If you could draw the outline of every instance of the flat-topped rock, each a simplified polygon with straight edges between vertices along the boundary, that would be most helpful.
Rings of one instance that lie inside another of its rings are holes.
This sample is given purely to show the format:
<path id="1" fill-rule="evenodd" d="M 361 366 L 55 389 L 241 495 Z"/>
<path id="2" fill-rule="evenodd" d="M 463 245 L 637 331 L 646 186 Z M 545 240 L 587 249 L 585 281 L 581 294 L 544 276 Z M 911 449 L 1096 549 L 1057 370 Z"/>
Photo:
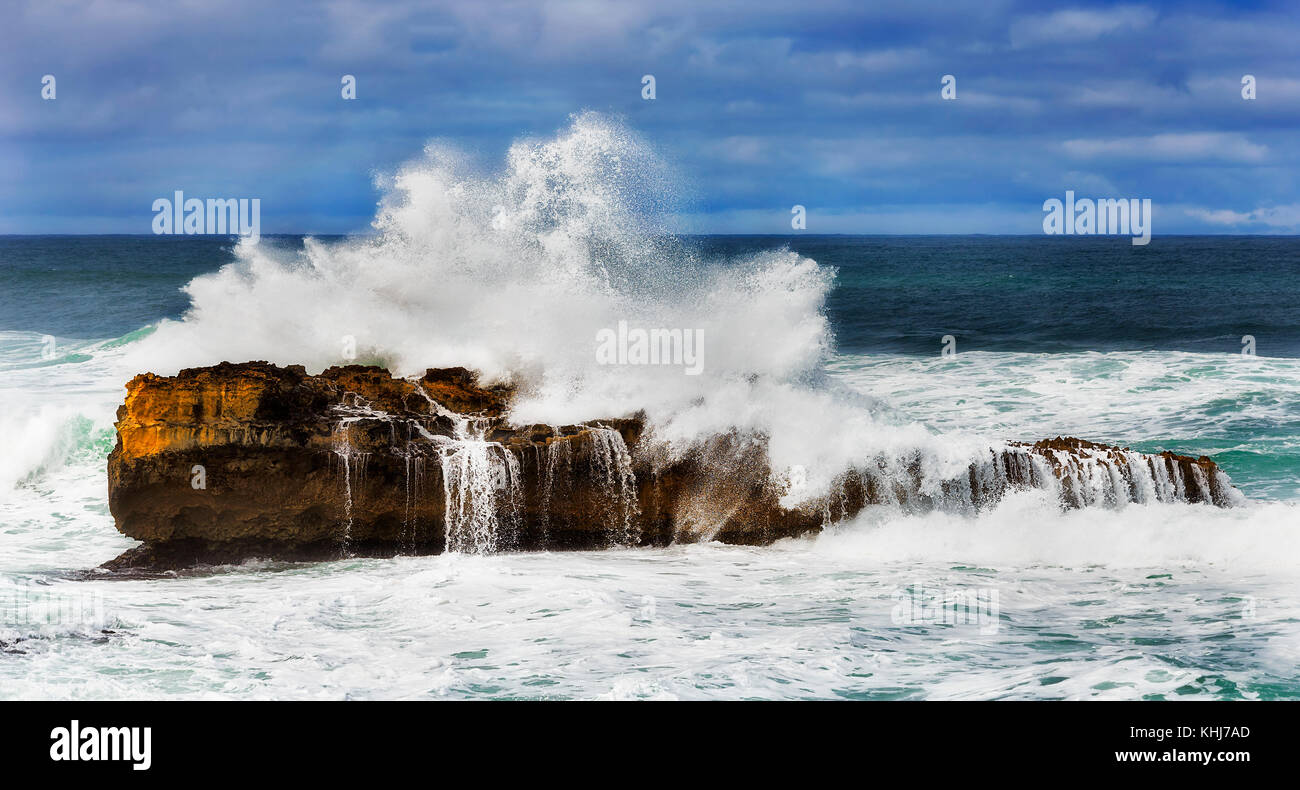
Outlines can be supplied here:
<path id="1" fill-rule="evenodd" d="M 926 480 L 915 463 L 874 461 L 867 447 L 860 467 L 844 470 L 832 491 L 790 507 L 781 505 L 789 485 L 772 473 L 763 438 L 732 433 L 702 438 L 688 447 L 671 447 L 657 440 L 639 413 L 560 426 L 511 424 L 508 417 L 513 391 L 507 386 L 484 386 L 465 368 L 431 369 L 417 379 L 394 378 L 383 368 L 349 365 L 309 375 L 303 367 L 250 362 L 184 370 L 172 378 L 144 373 L 133 378 L 117 415 L 117 444 L 108 461 L 109 504 L 119 531 L 144 543 L 106 566 L 112 568 L 156 568 L 235 561 L 252 556 L 287 559 L 464 551 L 589 549 L 706 540 L 755 544 L 812 532 L 875 505 L 976 512 L 997 503 L 1009 490 L 1050 488 L 1064 507 L 1121 506 L 1129 502 L 1182 501 L 1227 506 L 1239 495 L 1212 460 L 1169 453 L 1148 454 L 1066 437 L 995 447 L 951 480 Z"/>

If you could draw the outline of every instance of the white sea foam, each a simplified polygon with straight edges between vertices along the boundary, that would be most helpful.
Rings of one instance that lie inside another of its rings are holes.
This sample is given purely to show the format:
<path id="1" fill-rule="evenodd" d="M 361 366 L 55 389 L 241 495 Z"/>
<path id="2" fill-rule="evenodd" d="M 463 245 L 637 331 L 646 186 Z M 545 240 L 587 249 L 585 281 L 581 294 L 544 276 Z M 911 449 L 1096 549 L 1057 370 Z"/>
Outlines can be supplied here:
<path id="1" fill-rule="evenodd" d="M 889 507 L 869 508 L 857 518 L 827 530 L 816 539 L 816 551 L 842 557 L 856 557 L 882 563 L 947 561 L 991 567 L 1051 566 L 1075 569 L 1103 566 L 1113 568 L 1226 567 L 1240 573 L 1300 573 L 1293 558 L 1300 555 L 1300 510 L 1295 502 L 1260 502 L 1224 509 L 1182 503 L 1140 504 L 1109 511 L 1083 509 L 1062 512 L 1054 497 L 1042 489 L 1010 493 L 997 507 L 973 517 L 939 511 L 907 515 Z"/>
<path id="2" fill-rule="evenodd" d="M 60 341 L 59 353 L 54 360 L 43 360 L 39 335 L 31 333 L 0 332 L 0 401 L 4 406 L 0 413 L 0 436 L 4 437 L 5 451 L 0 454 L 0 502 L 15 495 L 16 488 L 62 468 L 69 460 L 94 454 L 88 445 L 102 438 L 113 426 L 115 401 L 125 380 L 118 364 L 121 351 L 106 347 L 102 342 Z"/>
<path id="3" fill-rule="evenodd" d="M 1300 599 L 1295 570 L 1285 564 L 1297 552 L 1294 505 L 1276 503 L 1230 510 L 1170 505 L 1062 514 L 1030 492 L 976 518 L 902 515 L 883 507 L 824 535 L 760 548 L 705 544 L 649 549 L 475 556 L 462 554 L 280 566 L 271 574 L 263 564 L 171 579 L 73 581 L 36 573 L 54 600 L 87 598 L 101 603 L 109 634 L 83 622 L 17 623 L 0 628 L 7 655 L 0 662 L 0 697 L 105 698 L 625 698 L 1002 697 L 1135 698 L 1151 694 L 1199 697 L 1268 696 L 1296 686 L 1300 631 L 1293 614 Z M 997 632 L 894 622 L 899 591 L 920 587 L 937 590 L 997 590 L 1000 614 Z"/>

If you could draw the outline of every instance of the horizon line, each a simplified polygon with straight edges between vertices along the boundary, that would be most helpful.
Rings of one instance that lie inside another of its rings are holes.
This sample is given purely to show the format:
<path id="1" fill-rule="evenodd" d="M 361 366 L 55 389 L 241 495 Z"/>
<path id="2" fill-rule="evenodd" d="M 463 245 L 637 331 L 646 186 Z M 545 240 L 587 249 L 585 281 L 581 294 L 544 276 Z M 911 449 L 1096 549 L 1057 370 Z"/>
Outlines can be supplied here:
<path id="1" fill-rule="evenodd" d="M 768 237 L 791 238 L 808 237 L 891 238 L 931 238 L 935 237 L 958 238 L 969 237 L 1066 239 L 1071 238 L 1127 238 L 1129 234 L 1067 234 L 982 232 L 978 233 L 817 233 L 805 232 L 783 233 L 761 232 L 694 232 L 654 234 L 659 236 L 678 237 Z M 123 233 L 0 233 L 0 238 L 150 238 L 237 239 L 242 237 L 238 234 L 187 234 Z M 1152 234 L 1152 238 L 1191 238 L 1212 237 L 1235 238 L 1281 238 L 1300 237 L 1300 231 L 1290 233 L 1209 233 L 1180 233 Z M 343 238 L 382 236 L 377 232 L 314 232 L 294 231 L 288 232 L 260 233 L 258 238 L 283 237 L 320 237 Z"/>

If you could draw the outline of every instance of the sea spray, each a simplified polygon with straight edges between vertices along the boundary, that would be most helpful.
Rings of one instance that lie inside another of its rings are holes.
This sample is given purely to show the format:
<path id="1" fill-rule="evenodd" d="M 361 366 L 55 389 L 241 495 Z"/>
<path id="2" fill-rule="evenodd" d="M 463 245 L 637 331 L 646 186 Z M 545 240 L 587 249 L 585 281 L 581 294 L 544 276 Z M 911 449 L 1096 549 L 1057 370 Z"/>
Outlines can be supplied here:
<path id="1" fill-rule="evenodd" d="M 774 409 L 734 409 L 716 393 L 733 386 L 736 398 L 762 400 L 752 381 L 784 386 L 815 375 L 832 343 L 822 307 L 835 272 L 789 251 L 771 251 L 726 265 L 702 260 L 691 245 L 673 237 L 664 218 L 679 205 L 667 167 L 634 133 L 602 116 L 586 112 L 552 140 L 518 142 L 510 148 L 502 173 L 483 175 L 456 154 L 435 148 L 388 179 L 373 238 L 327 244 L 308 239 L 300 250 L 242 243 L 235 248 L 236 262 L 186 286 L 193 306 L 182 322 L 166 321 L 136 349 L 141 365 L 157 371 L 232 358 L 260 358 L 317 369 L 339 362 L 339 337 L 354 336 L 358 348 L 405 376 L 432 366 L 462 365 L 481 371 L 485 380 L 520 384 L 515 421 L 569 424 L 601 414 L 625 414 L 644 408 L 651 422 L 664 423 L 680 416 L 696 436 L 728 427 L 736 416 L 754 418 L 741 429 L 776 429 L 781 415 Z M 690 327 L 710 338 L 708 363 L 696 377 L 662 366 L 598 365 L 592 340 L 600 329 L 620 324 Z"/>
<path id="2" fill-rule="evenodd" d="M 870 399 L 833 385 L 823 373 L 834 344 L 824 304 L 837 272 L 788 250 L 773 250 L 726 261 L 703 260 L 694 246 L 673 236 L 666 217 L 679 207 L 670 173 L 653 151 L 628 129 L 596 113 L 582 113 L 552 139 L 515 142 L 497 174 L 475 169 L 459 154 L 435 147 L 388 178 L 373 237 L 331 244 L 308 239 L 300 251 L 240 243 L 233 263 L 186 286 L 193 306 L 182 322 L 167 321 L 135 347 L 140 369 L 163 370 L 236 358 L 261 358 L 318 369 L 339 362 L 339 337 L 348 337 L 400 375 L 415 375 L 429 366 L 466 366 L 480 371 L 485 382 L 513 382 L 519 392 L 509 416 L 517 424 L 573 424 L 596 415 L 624 415 L 640 410 L 665 447 L 680 458 L 705 437 L 731 432 L 764 438 L 773 484 L 783 484 L 781 505 L 796 508 L 823 502 L 846 471 L 868 467 L 883 500 L 909 499 L 968 512 L 1006 485 L 983 459 L 999 446 L 987 436 L 932 431 L 917 420 L 899 420 Z M 604 328 L 622 326 L 691 327 L 709 338 L 708 362 L 695 377 L 663 365 L 598 364 L 592 339 Z M 486 477 L 497 454 L 482 446 L 456 445 L 441 452 L 445 493 L 456 502 L 449 545 L 493 545 Z M 1059 481 L 1067 498 L 1122 504 L 1136 495 L 1120 495 L 1119 469 L 1087 466 Z M 619 540 L 633 539 L 622 513 L 590 515 L 618 524 Z M 1187 489 L 1178 469 L 1169 470 L 1174 497 Z M 722 522 L 701 512 L 700 527 L 706 533 Z M 564 458 L 547 458 L 548 479 Z M 1169 501 L 1159 481 L 1153 484 L 1159 501 Z"/>

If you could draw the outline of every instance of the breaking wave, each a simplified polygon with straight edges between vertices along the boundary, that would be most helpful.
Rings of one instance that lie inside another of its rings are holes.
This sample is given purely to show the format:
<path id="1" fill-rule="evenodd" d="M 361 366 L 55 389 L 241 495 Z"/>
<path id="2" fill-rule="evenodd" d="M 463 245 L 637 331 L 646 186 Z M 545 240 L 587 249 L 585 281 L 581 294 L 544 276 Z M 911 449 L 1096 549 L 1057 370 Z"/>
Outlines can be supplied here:
<path id="1" fill-rule="evenodd" d="M 903 458 L 933 494 L 1004 440 L 947 431 L 941 435 L 826 377 L 835 342 L 823 305 L 837 273 L 786 249 L 726 262 L 702 259 L 691 243 L 672 234 L 672 211 L 680 206 L 671 172 L 648 145 L 621 124 L 596 113 L 582 113 L 553 139 L 516 141 L 498 172 L 484 172 L 459 153 L 435 146 L 379 184 L 385 190 L 371 235 L 332 245 L 308 238 L 300 250 L 243 242 L 236 249 L 236 261 L 185 286 L 193 305 L 182 321 L 168 321 L 130 350 L 135 369 L 169 374 L 182 367 L 257 359 L 317 369 L 353 361 L 382 364 L 404 376 L 432 367 L 462 365 L 480 370 L 489 381 L 514 383 L 522 393 L 511 413 L 516 422 L 558 424 L 645 411 L 655 437 L 684 453 L 703 437 L 733 431 L 765 437 L 774 476 L 790 506 L 830 493 L 843 470 Z M 620 325 L 694 332 L 702 341 L 701 375 L 688 375 L 681 365 L 601 365 L 596 338 Z"/>

